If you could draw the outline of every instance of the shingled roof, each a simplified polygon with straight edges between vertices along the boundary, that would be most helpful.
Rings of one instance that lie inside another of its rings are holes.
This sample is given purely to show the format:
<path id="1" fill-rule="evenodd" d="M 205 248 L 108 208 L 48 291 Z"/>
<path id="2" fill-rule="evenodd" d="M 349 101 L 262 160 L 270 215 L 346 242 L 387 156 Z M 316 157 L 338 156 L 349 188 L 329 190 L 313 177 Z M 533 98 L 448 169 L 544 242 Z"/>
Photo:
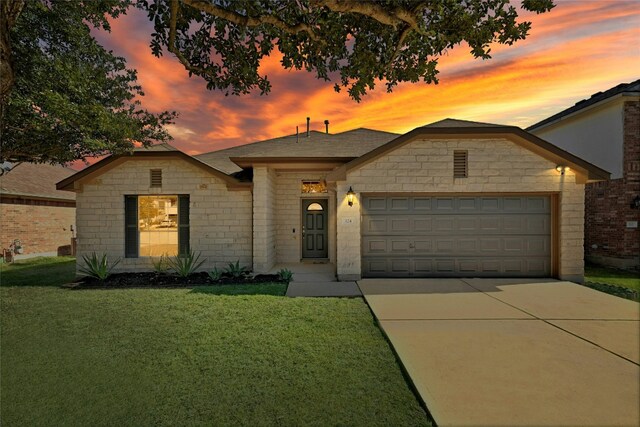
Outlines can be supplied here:
<path id="1" fill-rule="evenodd" d="M 76 173 L 76 171 L 65 167 L 46 164 L 20 163 L 8 172 L 0 176 L 0 194 L 4 196 L 9 196 L 27 198 L 46 199 L 75 200 L 75 194 L 70 192 L 57 190 L 56 183 Z"/>
<path id="2" fill-rule="evenodd" d="M 640 79 L 639 79 L 630 83 L 623 83 L 616 86 L 603 92 L 598 92 L 590 96 L 590 98 L 579 101 L 573 106 L 562 111 L 537 123 L 526 128 L 527 131 L 531 131 L 560 120 L 565 117 L 596 104 L 605 100 L 621 94 L 640 95 Z"/>
<path id="3" fill-rule="evenodd" d="M 255 157 L 268 158 L 296 157 L 315 158 L 332 158 L 339 157 L 343 158 L 358 157 L 396 138 L 399 134 L 362 128 L 335 134 L 329 134 L 311 130 L 309 138 L 303 133 L 290 135 L 256 142 L 226 149 L 195 155 L 197 159 L 213 167 L 229 174 L 241 171 L 240 167 L 230 160 L 230 158 Z"/>

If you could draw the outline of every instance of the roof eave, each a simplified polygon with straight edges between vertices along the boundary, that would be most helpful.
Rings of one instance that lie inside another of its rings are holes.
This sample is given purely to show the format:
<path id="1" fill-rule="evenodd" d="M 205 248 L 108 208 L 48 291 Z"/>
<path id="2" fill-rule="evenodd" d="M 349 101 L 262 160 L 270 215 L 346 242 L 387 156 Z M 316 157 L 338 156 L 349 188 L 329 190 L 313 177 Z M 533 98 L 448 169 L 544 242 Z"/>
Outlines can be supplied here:
<path id="1" fill-rule="evenodd" d="M 92 165 L 61 181 L 55 184 L 58 190 L 71 191 L 77 191 L 79 182 L 83 179 L 91 175 L 92 176 L 99 173 L 104 167 L 121 159 L 126 160 L 134 157 L 148 159 L 152 159 L 157 158 L 161 159 L 170 158 L 179 158 L 191 163 L 203 169 L 224 181 L 229 189 L 251 189 L 250 183 L 244 183 L 201 161 L 180 151 L 137 151 L 127 154 L 113 155 L 99 161 Z"/>
<path id="2" fill-rule="evenodd" d="M 394 150 L 422 136 L 452 137 L 467 136 L 486 138 L 494 136 L 503 138 L 510 135 L 532 144 L 543 150 L 543 154 L 548 153 L 545 157 L 555 161 L 562 160 L 575 169 L 584 173 L 586 181 L 597 181 L 609 179 L 610 173 L 546 141 L 515 126 L 498 126 L 494 127 L 471 127 L 439 128 L 419 127 L 340 167 L 330 173 L 327 177 L 327 181 L 338 181 L 345 180 L 349 172 L 377 159 L 386 153 Z"/>

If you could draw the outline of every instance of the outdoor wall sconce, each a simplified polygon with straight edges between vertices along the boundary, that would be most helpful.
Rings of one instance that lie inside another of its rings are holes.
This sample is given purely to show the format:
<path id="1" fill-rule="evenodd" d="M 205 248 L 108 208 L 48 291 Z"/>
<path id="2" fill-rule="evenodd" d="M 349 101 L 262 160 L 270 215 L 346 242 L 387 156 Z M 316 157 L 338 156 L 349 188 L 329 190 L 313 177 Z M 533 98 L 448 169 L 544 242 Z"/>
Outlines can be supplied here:
<path id="1" fill-rule="evenodd" d="M 640 209 L 640 195 L 637 195 L 632 201 L 630 207 L 633 209 Z"/>
<path id="2" fill-rule="evenodd" d="M 350 185 L 349 191 L 348 189 L 347 196 L 348 204 L 351 208 L 353 206 L 353 202 L 355 194 L 355 193 Z"/>
<path id="3" fill-rule="evenodd" d="M 560 175 L 564 175 L 566 171 L 569 171 L 570 169 L 570 167 L 562 165 L 558 165 L 557 167 L 556 165 L 556 170 L 562 174 Z"/>

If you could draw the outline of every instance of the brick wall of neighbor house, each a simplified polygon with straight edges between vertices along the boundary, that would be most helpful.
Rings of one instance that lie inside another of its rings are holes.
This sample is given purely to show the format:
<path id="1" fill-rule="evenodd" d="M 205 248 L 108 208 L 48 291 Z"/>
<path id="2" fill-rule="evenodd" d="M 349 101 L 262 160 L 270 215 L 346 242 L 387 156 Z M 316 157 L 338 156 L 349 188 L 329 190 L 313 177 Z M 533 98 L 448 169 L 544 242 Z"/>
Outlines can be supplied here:
<path id="1" fill-rule="evenodd" d="M 62 202 L 41 200 L 2 198 L 0 202 L 0 248 L 8 249 L 15 238 L 20 240 L 24 250 L 23 255 L 34 256 L 55 256 L 59 254 L 69 254 L 72 235 L 71 226 L 75 226 L 75 211 L 74 202 Z"/>
<path id="2" fill-rule="evenodd" d="M 584 202 L 584 184 L 576 184 L 574 172 L 569 171 L 562 177 L 555 169 L 555 164 L 510 141 L 502 139 L 465 140 L 439 139 L 419 139 L 395 150 L 347 174 L 347 181 L 338 182 L 337 232 L 338 236 L 337 255 L 337 270 L 340 280 L 351 280 L 361 276 L 360 219 L 360 195 L 364 192 L 444 192 L 448 193 L 479 192 L 493 193 L 502 192 L 560 192 L 560 278 L 568 280 L 582 281 L 584 272 L 583 250 Z M 453 153 L 455 149 L 468 150 L 468 178 L 453 179 Z M 351 185 L 356 194 L 353 207 L 349 207 L 344 196 Z"/>
<path id="3" fill-rule="evenodd" d="M 275 193 L 276 179 L 276 175 L 274 170 L 265 166 L 259 166 L 253 168 L 253 180 L 254 184 L 253 195 L 253 268 L 254 272 L 263 273 L 267 272 L 275 265 L 276 259 L 276 225 L 275 221 L 276 209 L 275 205 L 276 201 Z"/>
<path id="4" fill-rule="evenodd" d="M 588 184 L 586 185 L 585 254 L 587 259 L 594 262 L 621 267 L 638 267 L 640 263 L 640 228 L 627 228 L 627 222 L 640 222 L 640 210 L 631 208 L 631 201 L 640 194 L 640 102 L 636 101 L 624 102 L 623 178 Z"/>
<path id="5" fill-rule="evenodd" d="M 251 191 L 229 191 L 222 180 L 183 160 L 175 159 L 167 160 L 131 159 L 123 163 L 82 185 L 82 190 L 77 193 L 77 217 L 78 259 L 92 252 L 107 253 L 110 259 L 122 258 L 117 271 L 139 271 L 152 269 L 151 257 L 124 258 L 124 195 L 190 194 L 190 242 L 192 250 L 200 252 L 207 260 L 202 269 L 225 266 L 229 262 L 240 261 L 241 265 L 251 266 L 252 237 L 251 208 Z M 150 188 L 150 169 L 162 169 L 162 188 Z"/>
<path id="6" fill-rule="evenodd" d="M 335 257 L 335 217 L 330 213 L 335 212 L 335 192 L 330 189 L 325 194 L 301 194 L 301 185 L 303 180 L 315 181 L 316 180 L 325 180 L 326 172 L 278 172 L 276 178 L 276 257 L 278 263 L 295 263 L 301 260 L 301 198 L 328 198 L 329 222 L 328 226 L 329 252 L 329 260 L 334 263 Z"/>

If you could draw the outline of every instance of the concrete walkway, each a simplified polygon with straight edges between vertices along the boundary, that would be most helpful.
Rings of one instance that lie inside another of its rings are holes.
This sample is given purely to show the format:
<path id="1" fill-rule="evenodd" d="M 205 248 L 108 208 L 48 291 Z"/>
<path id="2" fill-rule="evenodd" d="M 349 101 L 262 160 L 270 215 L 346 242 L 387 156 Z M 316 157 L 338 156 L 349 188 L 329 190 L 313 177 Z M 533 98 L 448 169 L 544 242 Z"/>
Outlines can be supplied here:
<path id="1" fill-rule="evenodd" d="M 417 389 L 439 426 L 565 426 L 640 425 L 640 304 L 608 295 L 576 284 L 551 280 L 503 279 L 418 279 L 392 280 L 367 279 L 357 283 L 395 349 Z"/>

